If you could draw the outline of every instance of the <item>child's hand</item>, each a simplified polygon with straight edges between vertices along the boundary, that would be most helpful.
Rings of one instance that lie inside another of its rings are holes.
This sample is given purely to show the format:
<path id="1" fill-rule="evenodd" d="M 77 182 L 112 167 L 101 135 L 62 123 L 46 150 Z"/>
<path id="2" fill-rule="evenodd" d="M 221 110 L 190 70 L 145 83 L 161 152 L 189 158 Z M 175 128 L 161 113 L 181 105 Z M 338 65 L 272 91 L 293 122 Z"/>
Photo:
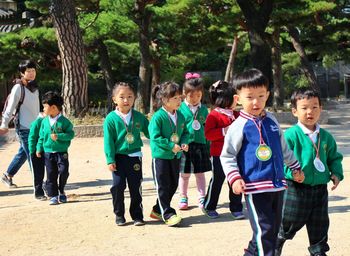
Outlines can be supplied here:
<path id="1" fill-rule="evenodd" d="M 189 148 L 190 147 L 186 144 L 182 144 L 181 147 L 182 150 L 186 152 L 188 152 Z"/>
<path id="2" fill-rule="evenodd" d="M 8 129 L 6 128 L 0 128 L 0 135 L 3 135 L 7 133 L 8 131 Z"/>
<path id="3" fill-rule="evenodd" d="M 302 170 L 294 170 L 292 176 L 293 174 L 293 180 L 299 183 L 302 183 L 303 182 L 305 178 L 304 174 Z"/>
<path id="4" fill-rule="evenodd" d="M 36 152 L 36 154 L 37 158 L 41 158 L 41 153 L 40 152 Z"/>
<path id="5" fill-rule="evenodd" d="M 340 182 L 339 178 L 335 175 L 333 173 L 331 176 L 332 183 L 333 181 L 333 185 L 331 189 L 332 191 L 335 190 Z"/>
<path id="6" fill-rule="evenodd" d="M 175 144 L 172 150 L 175 154 L 182 150 L 180 146 L 176 144 Z"/>
<path id="7" fill-rule="evenodd" d="M 114 163 L 110 163 L 112 164 L 108 164 L 108 167 L 109 171 L 114 172 L 116 171 L 116 164 Z"/>
<path id="8" fill-rule="evenodd" d="M 244 192 L 245 188 L 245 183 L 243 179 L 239 179 L 235 181 L 232 185 L 232 189 L 234 193 L 235 194 L 239 195 L 240 194 L 243 192 Z"/>
<path id="9" fill-rule="evenodd" d="M 58 137 L 57 134 L 53 133 L 51 135 L 51 139 L 54 141 L 56 141 Z"/>

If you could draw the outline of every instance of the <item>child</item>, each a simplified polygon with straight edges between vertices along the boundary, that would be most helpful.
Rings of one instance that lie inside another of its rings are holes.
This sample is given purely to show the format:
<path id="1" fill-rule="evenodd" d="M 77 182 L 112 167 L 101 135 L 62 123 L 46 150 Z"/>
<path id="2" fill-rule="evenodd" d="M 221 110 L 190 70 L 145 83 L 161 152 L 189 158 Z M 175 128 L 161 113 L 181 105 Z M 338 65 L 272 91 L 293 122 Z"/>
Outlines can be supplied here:
<path id="1" fill-rule="evenodd" d="M 40 131 L 41 124 L 45 114 L 40 112 L 37 118 L 31 125 L 28 139 L 29 151 L 31 159 L 33 173 L 34 179 L 34 195 L 37 200 L 45 200 L 47 199 L 44 192 L 43 186 L 43 182 L 45 171 L 45 161 L 43 157 L 38 158 L 36 155 L 36 147 L 38 142 Z"/>
<path id="2" fill-rule="evenodd" d="M 64 192 L 64 190 L 69 174 L 69 164 L 67 151 L 74 136 L 73 125 L 67 118 L 62 115 L 61 110 L 62 112 L 63 98 L 58 93 L 50 91 L 43 96 L 42 102 L 44 107 L 44 112 L 46 116 L 42 121 L 39 138 L 36 149 L 36 154 L 38 158 L 42 157 L 42 153 L 44 152 L 47 179 L 45 187 L 47 191 L 47 194 L 50 198 L 49 205 L 56 205 L 60 203 L 67 203 L 67 197 Z"/>
<path id="3" fill-rule="evenodd" d="M 177 189 L 179 178 L 179 164 L 182 151 L 188 152 L 188 146 L 189 134 L 186 126 L 185 119 L 181 112 L 177 111 L 180 106 L 182 97 L 179 85 L 173 82 L 165 82 L 154 87 L 152 94 L 154 109 L 162 106 L 158 111 L 154 113 L 149 125 L 150 143 L 152 154 L 152 169 L 158 197 L 156 203 L 153 207 L 150 217 L 158 220 L 162 220 L 169 226 L 176 226 L 181 222 L 181 218 L 177 215 L 175 210 L 171 206 L 171 200 Z"/>
<path id="4" fill-rule="evenodd" d="M 285 166 L 285 171 L 288 187 L 285 197 L 285 201 L 283 209 L 282 222 L 277 241 L 276 255 L 281 255 L 282 247 L 284 243 L 287 239 L 292 239 L 299 230 L 305 225 L 307 230 L 310 245 L 308 249 L 311 255 L 324 256 L 329 249 L 328 240 L 329 217 L 328 216 L 328 197 L 327 184 L 331 179 L 334 184 L 331 190 L 335 189 L 343 178 L 343 170 L 341 162 L 343 157 L 337 150 L 336 142 L 330 133 L 320 127 L 318 123 L 322 108 L 319 93 L 309 88 L 303 88 L 295 91 L 291 97 L 292 111 L 293 115 L 298 118 L 298 123 L 294 126 L 286 130 L 285 135 L 286 141 L 290 149 L 293 150 L 296 157 L 300 163 L 306 179 L 300 184 L 293 181 L 292 172 L 288 166 Z"/>
<path id="5" fill-rule="evenodd" d="M 113 90 L 112 99 L 116 106 L 115 111 L 108 114 L 104 122 L 104 150 L 109 171 L 112 173 L 113 184 L 110 190 L 112 195 L 113 209 L 116 216 L 116 225 L 121 226 L 126 224 L 125 216 L 124 193 L 127 181 L 130 194 L 130 214 L 135 226 L 140 226 L 145 225 L 143 215 L 141 186 L 143 177 L 142 172 L 142 155 L 141 148 L 143 145 L 141 138 L 141 131 L 149 139 L 148 126 L 148 119 L 142 114 L 132 108 L 135 100 L 135 91 L 133 86 L 124 82 L 120 82 L 115 85 Z"/>
<path id="6" fill-rule="evenodd" d="M 16 133 L 20 142 L 20 147 L 17 154 L 14 157 L 7 169 L 3 174 L 0 180 L 10 188 L 16 188 L 17 186 L 13 182 L 13 178 L 27 159 L 31 168 L 29 151 L 28 146 L 28 140 L 30 125 L 38 116 L 40 109 L 39 90 L 36 81 L 36 64 L 31 60 L 25 60 L 20 63 L 18 67 L 21 77 L 21 79 L 15 80 L 15 84 L 8 99 L 8 104 L 2 115 L 2 122 L 0 128 L 0 133 L 4 134 L 8 132 L 8 126 L 15 110 L 19 104 L 22 97 L 23 103 L 20 105 L 18 113 L 18 121 L 16 124 Z"/>
<path id="7" fill-rule="evenodd" d="M 208 217 L 213 219 L 220 217 L 216 210 L 217 205 L 222 186 L 225 180 L 225 175 L 219 158 L 224 143 L 224 139 L 228 128 L 240 113 L 233 110 L 236 105 L 234 98 L 235 91 L 234 90 L 232 84 L 219 80 L 210 87 L 209 92 L 211 104 L 215 107 L 209 114 L 206 120 L 205 133 L 206 138 L 211 142 L 210 149 L 210 154 L 213 158 L 213 176 L 210 181 L 205 199 L 203 211 Z M 230 211 L 234 219 L 243 219 L 244 217 L 242 210 L 243 206 L 241 200 L 243 195 L 235 195 L 232 190 L 230 185 L 228 184 L 229 189 Z"/>
<path id="8" fill-rule="evenodd" d="M 232 187 L 233 191 L 237 194 L 244 193 L 250 223 L 253 230 L 253 237 L 249 243 L 244 255 L 256 255 L 273 256 L 275 252 L 275 245 L 281 218 L 283 199 L 283 194 L 286 187 L 286 183 L 283 170 L 283 161 L 295 172 L 294 177 L 296 180 L 301 181 L 303 177 L 298 161 L 295 158 L 292 151 L 288 149 L 281 130 L 277 121 L 272 114 L 264 111 L 264 108 L 269 95 L 267 78 L 257 69 L 250 69 L 235 77 L 233 83 L 237 91 L 238 95 L 236 95 L 238 102 L 242 105 L 243 109 L 235 122 L 228 129 L 220 159 L 227 178 Z"/>
<path id="9" fill-rule="evenodd" d="M 191 142 L 189 145 L 189 151 L 183 153 L 181 160 L 181 166 L 179 183 L 180 197 L 179 209 L 182 210 L 188 209 L 188 198 L 187 193 L 190 175 L 194 172 L 197 186 L 199 207 L 203 209 L 203 205 L 205 194 L 205 190 L 206 182 L 204 173 L 211 170 L 211 164 L 209 154 L 208 142 L 204 135 L 204 126 L 208 111 L 206 106 L 201 103 L 203 92 L 203 82 L 198 73 L 187 73 L 185 77 L 186 79 L 183 87 L 183 91 L 185 98 L 179 109 L 185 118 L 186 125 L 191 137 Z"/>

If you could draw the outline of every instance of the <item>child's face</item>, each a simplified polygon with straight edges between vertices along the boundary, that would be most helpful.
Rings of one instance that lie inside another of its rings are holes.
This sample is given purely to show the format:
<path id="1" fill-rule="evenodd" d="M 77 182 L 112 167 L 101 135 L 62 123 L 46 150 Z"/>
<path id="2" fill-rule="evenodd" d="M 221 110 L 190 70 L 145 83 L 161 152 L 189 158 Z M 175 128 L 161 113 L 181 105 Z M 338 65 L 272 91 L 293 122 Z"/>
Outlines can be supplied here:
<path id="1" fill-rule="evenodd" d="M 118 111 L 119 111 L 124 114 L 126 114 L 129 112 L 133 105 L 135 100 L 135 96 L 133 91 L 128 87 L 124 86 L 121 86 L 117 91 L 115 95 L 113 96 L 113 100 L 114 102 L 117 106 Z"/>
<path id="2" fill-rule="evenodd" d="M 57 116 L 60 112 L 57 107 L 58 106 L 54 105 L 50 106 L 49 104 L 43 104 L 44 110 L 43 108 L 44 116 L 49 116 L 53 117 Z"/>
<path id="3" fill-rule="evenodd" d="M 191 91 L 193 92 L 189 92 L 186 96 L 186 101 L 190 104 L 194 106 L 198 105 L 200 102 L 202 98 L 202 91 Z"/>
<path id="4" fill-rule="evenodd" d="M 27 68 L 24 73 L 21 73 L 24 79 L 28 81 L 30 81 L 35 80 L 36 76 L 36 69 L 34 68 Z"/>
<path id="5" fill-rule="evenodd" d="M 265 86 L 259 86 L 257 87 L 251 87 L 247 88 L 243 87 L 238 93 L 238 103 L 241 104 L 245 112 L 254 116 L 259 116 L 265 108 L 266 102 L 269 96 L 269 90 L 268 92 Z"/>
<path id="6" fill-rule="evenodd" d="M 172 112 L 176 110 L 180 107 L 182 100 L 182 98 L 180 94 L 176 94 L 175 96 L 168 99 L 165 99 L 163 102 L 163 104 L 167 111 Z"/>
<path id="7" fill-rule="evenodd" d="M 292 108 L 292 112 L 294 116 L 298 118 L 298 121 L 302 123 L 304 126 L 313 131 L 314 131 L 316 127 L 315 125 L 318 121 L 322 110 L 322 108 L 320 105 L 319 99 L 316 97 L 309 97 L 311 98 L 306 98 L 298 100 L 297 100 L 296 104 L 296 108 Z"/>

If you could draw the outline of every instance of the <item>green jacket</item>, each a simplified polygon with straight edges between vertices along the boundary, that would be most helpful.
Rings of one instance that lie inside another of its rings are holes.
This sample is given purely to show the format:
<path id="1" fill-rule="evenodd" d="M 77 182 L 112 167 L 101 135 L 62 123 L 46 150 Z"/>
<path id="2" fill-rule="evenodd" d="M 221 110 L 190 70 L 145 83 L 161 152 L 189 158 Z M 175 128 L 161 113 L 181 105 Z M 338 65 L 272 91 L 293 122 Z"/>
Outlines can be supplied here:
<path id="1" fill-rule="evenodd" d="M 321 127 L 316 144 L 317 146 L 319 138 L 321 138 L 319 152 L 320 159 L 325 166 L 325 172 L 319 172 L 314 166 L 313 162 L 316 156 L 316 151 L 309 137 L 302 130 L 298 124 L 288 129 L 284 133 L 287 144 L 291 150 L 293 150 L 294 154 L 301 166 L 301 168 L 305 175 L 304 184 L 313 185 L 327 184 L 330 180 L 330 176 L 333 174 L 337 176 L 341 180 L 344 178 L 343 173 L 342 163 L 343 156 L 338 152 L 336 143 L 332 135 Z M 287 179 L 293 180 L 292 172 L 286 165 L 284 168 L 285 174 Z"/>
<path id="2" fill-rule="evenodd" d="M 194 120 L 194 115 L 188 106 L 185 102 L 182 102 L 181 106 L 180 106 L 179 110 L 183 115 L 185 119 L 185 122 L 187 126 L 187 130 L 189 131 L 190 135 L 190 142 L 194 142 L 202 144 L 208 144 L 204 134 L 204 127 L 206 119 L 208 115 L 208 110 L 206 106 L 202 104 L 198 111 L 197 112 L 196 116 L 196 120 L 198 120 L 201 126 L 199 130 L 195 130 L 192 128 L 192 124 Z"/>
<path id="3" fill-rule="evenodd" d="M 36 148 L 39 138 L 40 129 L 43 118 L 44 117 L 39 117 L 31 123 L 30 130 L 28 138 L 28 145 L 30 154 L 32 154 L 36 153 Z"/>
<path id="4" fill-rule="evenodd" d="M 181 112 L 177 111 L 177 122 L 176 131 L 175 130 L 175 126 L 174 124 L 168 115 L 167 111 L 162 108 L 153 114 L 149 127 L 150 139 L 150 144 L 153 158 L 166 159 L 172 159 L 181 157 L 182 151 L 175 154 L 172 150 L 175 144 L 170 139 L 173 133 L 176 132 L 180 139 L 178 145 L 187 144 L 189 143 L 189 134 L 186 126 L 185 119 Z"/>
<path id="5" fill-rule="evenodd" d="M 132 112 L 132 118 L 128 126 L 128 130 L 133 134 L 134 138 L 134 142 L 131 144 L 127 143 L 125 139 L 127 132 L 125 128 L 125 124 L 121 117 L 114 111 L 110 112 L 105 119 L 103 128 L 104 130 L 104 150 L 107 164 L 115 163 L 115 155 L 118 154 L 128 155 L 129 154 L 141 151 L 143 144 L 140 133 L 143 132 L 148 139 L 149 137 L 148 127 L 149 123 L 147 119 L 144 115 L 137 111 L 133 109 Z"/>
<path id="6" fill-rule="evenodd" d="M 51 128 L 49 118 L 48 116 L 43 119 L 40 130 L 40 135 L 36 149 L 37 152 L 67 152 L 68 148 L 70 145 L 71 141 L 74 137 L 73 125 L 67 118 L 61 115 L 56 122 Z M 51 133 L 57 134 L 57 140 L 53 141 L 51 138 Z"/>

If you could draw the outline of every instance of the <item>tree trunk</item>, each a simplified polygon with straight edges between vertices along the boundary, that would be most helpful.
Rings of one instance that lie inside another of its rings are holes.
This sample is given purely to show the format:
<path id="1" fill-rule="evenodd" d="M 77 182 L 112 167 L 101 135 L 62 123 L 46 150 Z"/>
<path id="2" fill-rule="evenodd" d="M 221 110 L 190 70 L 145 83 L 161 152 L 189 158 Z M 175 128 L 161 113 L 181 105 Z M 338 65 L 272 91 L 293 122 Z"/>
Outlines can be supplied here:
<path id="1" fill-rule="evenodd" d="M 146 9 L 147 1 L 143 0 L 136 0 L 135 5 L 136 16 L 135 17 L 135 21 L 138 26 L 139 30 L 139 39 L 140 55 L 139 78 L 138 94 L 135 103 L 135 108 L 144 113 L 150 110 L 149 105 L 151 93 L 150 87 L 151 77 L 151 60 L 152 60 L 149 47 L 150 43 L 149 36 L 149 27 L 152 13 Z"/>
<path id="2" fill-rule="evenodd" d="M 51 16 L 54 22 L 60 55 L 62 62 L 62 94 L 64 101 L 64 114 L 70 116 L 76 116 L 84 115 L 88 109 L 88 94 L 87 71 L 87 67 L 85 57 L 86 55 L 81 33 L 77 19 L 75 9 L 75 2 L 72 0 L 51 0 L 50 11 Z"/>
<path id="3" fill-rule="evenodd" d="M 288 32 L 291 37 L 291 40 L 294 48 L 299 55 L 301 60 L 301 69 L 305 75 L 311 87 L 315 90 L 320 91 L 320 89 L 317 83 L 316 75 L 315 74 L 313 70 L 313 68 L 307 57 L 305 50 L 300 41 L 299 35 L 299 31 L 295 28 L 297 27 L 288 26 L 287 29 Z"/>
<path id="4" fill-rule="evenodd" d="M 282 84 L 282 69 L 281 56 L 280 35 L 280 29 L 276 26 L 272 35 L 272 68 L 274 85 L 273 92 L 273 106 L 276 111 L 279 107 L 283 107 L 284 93 L 283 87 Z"/>
<path id="5" fill-rule="evenodd" d="M 225 77 L 225 81 L 230 82 L 232 82 L 234 69 L 234 63 L 237 52 L 238 44 L 238 40 L 239 42 L 238 36 L 235 36 L 233 42 L 231 50 L 229 59 L 226 70 Z"/>
<path id="6" fill-rule="evenodd" d="M 269 89 L 271 90 L 273 86 L 272 75 L 271 53 L 271 49 L 268 43 L 268 39 L 266 39 L 265 30 L 268 24 L 273 8 L 273 0 L 255 1 L 257 0 L 237 0 L 238 5 L 239 5 L 246 20 L 248 31 L 249 39 L 251 50 L 250 50 L 252 66 L 262 71 L 263 74 L 268 78 L 269 82 Z M 268 105 L 271 105 L 272 101 L 270 96 L 268 103 Z"/>
<path id="7" fill-rule="evenodd" d="M 107 104 L 108 112 L 109 112 L 113 109 L 114 105 L 112 101 L 112 91 L 115 83 L 115 79 L 112 72 L 112 68 L 107 47 L 103 41 L 102 39 L 97 39 L 96 42 L 97 47 L 99 56 L 100 58 L 100 63 L 102 72 L 105 79 L 107 91 Z"/>

